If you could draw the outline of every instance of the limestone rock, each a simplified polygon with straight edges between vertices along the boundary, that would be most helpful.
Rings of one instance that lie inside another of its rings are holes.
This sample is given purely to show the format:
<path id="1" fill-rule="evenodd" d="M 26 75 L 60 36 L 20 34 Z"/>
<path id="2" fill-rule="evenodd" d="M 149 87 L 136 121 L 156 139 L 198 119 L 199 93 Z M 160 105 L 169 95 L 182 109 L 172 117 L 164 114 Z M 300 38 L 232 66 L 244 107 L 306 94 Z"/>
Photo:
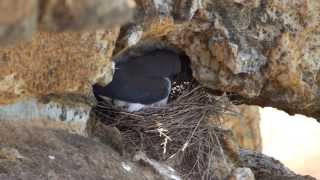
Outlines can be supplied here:
<path id="1" fill-rule="evenodd" d="M 251 169 L 247 168 L 237 168 L 232 171 L 232 175 L 228 177 L 228 180 L 255 180 L 254 174 L 252 173 Z"/>
<path id="2" fill-rule="evenodd" d="M 113 26 L 120 25 L 131 19 L 135 5 L 134 0 L 92 0 L 88 1 L 84 0 L 73 1 L 59 0 L 11 0 L 9 1 L 2 1 L 0 4 L 0 45 L 9 45 L 19 40 L 30 40 L 32 36 L 38 29 L 39 26 L 41 30 L 51 31 L 68 31 L 72 30 L 76 31 L 83 30 L 94 30 L 100 28 L 112 28 Z"/>
<path id="3" fill-rule="evenodd" d="M 320 116 L 318 74 L 319 66 L 317 60 L 319 56 L 319 15 L 320 3 L 316 0 L 281 1 L 277 0 L 266 1 L 258 0 L 219 0 L 215 1 L 175 0 L 162 1 L 136 0 L 137 10 L 134 21 L 122 28 L 122 33 L 117 45 L 116 52 L 120 52 L 133 45 L 139 45 L 149 41 L 160 42 L 185 52 L 191 59 L 194 76 L 203 84 L 213 89 L 231 93 L 243 103 L 275 107 L 286 111 L 291 114 L 300 113 L 316 118 Z M 38 19 L 40 23 L 40 28 L 51 31 L 78 30 L 102 27 L 98 25 L 107 25 L 120 24 L 128 20 L 134 6 L 132 1 L 104 1 L 100 0 L 76 2 L 60 0 L 26 1 L 13 0 L 1 3 L 0 26 L 0 37 L 2 43 L 6 44 L 16 39 L 30 37 L 36 26 Z M 13 62 L 12 57 L 2 52 L 0 58 L 1 67 L 8 69 L 6 73 L 1 72 L 1 78 L 0 85 L 1 89 L 14 89 L 17 93 L 1 93 L 0 104 L 8 103 L 14 99 L 28 96 L 29 90 L 34 94 L 44 94 L 38 88 L 30 87 L 25 91 L 25 86 L 40 86 L 48 84 L 40 80 L 45 78 L 35 64 L 29 63 L 32 67 L 29 74 L 14 64 L 15 68 L 7 68 L 6 64 Z M 29 58 L 36 59 L 43 66 L 47 63 L 41 62 L 44 58 L 35 55 L 40 51 L 45 52 L 45 45 L 33 40 L 30 44 L 26 45 L 19 44 L 17 50 L 23 59 Z M 53 93 L 83 90 L 75 79 L 74 83 L 66 83 L 60 80 L 67 88 L 52 88 Z M 34 85 L 19 76 L 28 77 L 34 73 L 33 69 L 39 71 L 37 81 Z M 51 40 L 49 44 L 58 44 L 64 49 L 69 49 L 61 42 L 68 41 L 69 36 L 61 36 L 55 41 Z M 44 35 L 40 37 L 38 33 L 34 38 L 46 42 L 52 35 Z M 41 67 L 52 73 L 58 72 L 53 65 L 53 67 Z M 71 66 L 83 71 L 89 67 Z M 49 58 L 57 64 L 56 58 L 51 54 Z M 36 46 L 36 50 L 25 49 L 25 47 Z M 67 70 L 71 76 L 76 77 L 72 70 Z M 64 75 L 65 68 L 58 73 Z M 62 49 L 58 54 L 67 53 Z M 105 48 L 112 51 L 113 46 Z M 49 84 L 58 83 L 54 77 L 54 82 Z M 79 52 L 81 56 L 87 53 Z M 78 40 L 71 40 L 80 44 Z M 103 84 L 109 82 L 104 79 Z M 74 45 L 75 49 L 81 48 Z"/>
<path id="4" fill-rule="evenodd" d="M 134 180 L 140 180 L 147 179 L 142 168 L 136 164 L 119 156 L 119 154 L 108 146 L 76 134 L 71 134 L 64 130 L 30 126 L 20 122 L 16 123 L 1 122 L 0 130 L 1 134 L 0 139 L 1 144 L 0 151 L 0 169 L 1 167 L 0 179 L 13 180 L 23 179 L 26 180 L 43 180 L 47 179 L 52 180 L 56 179 L 73 180 L 83 179 L 90 180 L 106 179 L 123 180 L 131 179 Z M 147 174 L 152 177 L 152 171 Z"/>
<path id="5" fill-rule="evenodd" d="M 22 42 L 13 47 L 0 48 L 0 104 L 8 104 L 16 102 L 18 100 L 30 97 L 39 97 L 51 94 L 76 94 L 80 96 L 88 96 L 91 91 L 91 84 L 100 81 L 105 84 L 111 81 L 112 75 L 110 59 L 113 51 L 115 41 L 119 32 L 119 28 L 114 28 L 107 31 L 97 31 L 82 33 L 52 33 L 40 32 L 35 35 L 31 42 Z"/>
<path id="6" fill-rule="evenodd" d="M 304 176 L 298 175 L 293 172 L 283 165 L 280 161 L 276 160 L 273 158 L 259 153 L 248 150 L 240 150 L 239 152 L 240 158 L 239 160 L 240 166 L 251 168 L 252 169 L 256 179 L 269 180 L 316 180 L 316 179 L 310 176 Z"/>
<path id="7" fill-rule="evenodd" d="M 118 47 L 117 52 L 130 47 L 129 38 L 140 36 L 139 41 L 134 43 L 136 47 L 150 41 L 159 42 L 183 51 L 190 57 L 194 76 L 201 83 L 217 91 L 228 92 L 243 103 L 275 107 L 286 111 L 291 114 L 300 113 L 317 118 L 320 117 L 318 72 L 319 68 L 317 60 L 320 56 L 319 49 L 319 22 L 320 2 L 316 0 L 281 1 L 277 0 L 266 1 L 256 0 L 249 1 L 235 0 L 200 1 L 192 0 L 179 0 L 157 1 L 141 0 L 136 2 L 141 12 L 135 22 L 123 28 L 123 34 L 120 38 L 121 42 Z M 131 31 L 139 27 L 140 31 Z"/>
<path id="8" fill-rule="evenodd" d="M 58 0 L 40 0 L 40 27 L 45 29 L 49 31 L 61 31 L 70 30 L 89 29 L 93 30 L 99 28 L 104 27 L 104 28 L 122 24 L 128 21 L 131 17 L 133 11 L 132 10 L 135 6 L 134 0 L 89 0 L 91 1 L 83 0 L 72 1 Z"/>
<path id="9" fill-rule="evenodd" d="M 15 41 L 23 39 L 30 39 L 32 35 L 36 30 L 38 6 L 38 0 L 11 0 L 9 1 L 1 1 L 0 4 L 0 45 L 7 45 L 12 43 Z"/>
<path id="10" fill-rule="evenodd" d="M 253 150 L 259 152 L 263 151 L 262 150 L 262 143 L 260 131 L 260 113 L 258 107 L 254 106 L 250 106 L 244 105 L 237 106 L 233 105 L 230 110 L 230 112 L 223 114 L 221 120 L 223 129 L 224 128 L 229 129 L 233 132 L 236 139 L 238 143 L 241 148 Z"/>
<path id="11" fill-rule="evenodd" d="M 23 100 L 13 104 L 6 105 L 0 106 L 0 117 L 1 121 L 12 121 L 18 123 L 23 122 L 23 123 L 33 125 L 37 127 L 55 127 L 61 129 L 65 129 L 70 132 L 79 134 L 86 135 L 86 131 L 87 123 L 90 118 L 91 105 L 85 98 L 81 98 L 77 96 L 72 96 L 60 97 L 52 95 L 38 99 L 32 98 Z"/>

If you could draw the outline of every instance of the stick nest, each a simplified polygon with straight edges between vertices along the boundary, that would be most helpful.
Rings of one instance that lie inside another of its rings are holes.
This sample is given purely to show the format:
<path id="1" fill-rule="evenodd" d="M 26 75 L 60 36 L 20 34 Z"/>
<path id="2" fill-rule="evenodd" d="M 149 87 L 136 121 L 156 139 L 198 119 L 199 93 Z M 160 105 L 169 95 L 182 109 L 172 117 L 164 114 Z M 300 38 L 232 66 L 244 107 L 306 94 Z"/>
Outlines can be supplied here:
<path id="1" fill-rule="evenodd" d="M 222 162 L 222 164 L 227 164 L 219 139 L 220 135 L 218 130 L 220 126 L 219 116 L 228 110 L 229 104 L 228 98 L 224 96 L 217 97 L 210 94 L 206 88 L 194 84 L 192 87 L 185 90 L 164 107 L 152 108 L 133 113 L 125 112 L 117 109 L 107 102 L 103 102 L 99 103 L 96 113 L 106 125 L 117 127 L 120 130 L 124 147 L 126 151 L 133 153 L 137 151 L 142 151 L 155 160 L 164 161 L 175 168 L 186 179 L 215 179 L 217 165 L 215 162 Z"/>

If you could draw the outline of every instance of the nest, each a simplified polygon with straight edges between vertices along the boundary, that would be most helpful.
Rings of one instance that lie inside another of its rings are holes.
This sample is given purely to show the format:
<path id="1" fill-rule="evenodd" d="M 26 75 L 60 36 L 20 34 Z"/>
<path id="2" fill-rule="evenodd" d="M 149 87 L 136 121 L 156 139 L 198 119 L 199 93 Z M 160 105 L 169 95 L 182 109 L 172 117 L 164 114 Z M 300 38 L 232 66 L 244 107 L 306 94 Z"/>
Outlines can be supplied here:
<path id="1" fill-rule="evenodd" d="M 210 94 L 206 88 L 197 85 L 193 85 L 182 92 L 176 97 L 171 98 L 171 102 L 164 107 L 152 108 L 133 113 L 125 112 L 117 109 L 107 102 L 101 102 L 98 106 L 96 112 L 105 124 L 116 127 L 120 130 L 124 147 L 126 151 L 131 152 L 142 151 L 149 157 L 167 163 L 175 168 L 181 175 L 185 179 L 214 179 L 215 171 L 214 164 L 217 160 L 217 156 L 221 157 L 225 162 L 223 151 L 219 141 L 219 126 L 220 128 L 219 116 L 228 110 L 228 105 L 229 101 L 223 96 L 217 97 Z"/>

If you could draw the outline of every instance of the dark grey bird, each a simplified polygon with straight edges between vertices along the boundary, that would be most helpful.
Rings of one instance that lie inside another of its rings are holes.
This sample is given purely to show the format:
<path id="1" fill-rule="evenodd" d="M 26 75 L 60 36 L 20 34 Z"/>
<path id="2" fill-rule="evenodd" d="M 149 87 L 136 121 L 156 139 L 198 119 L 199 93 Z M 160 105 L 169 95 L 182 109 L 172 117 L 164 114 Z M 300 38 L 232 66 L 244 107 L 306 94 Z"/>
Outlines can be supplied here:
<path id="1" fill-rule="evenodd" d="M 171 90 L 171 82 L 170 77 L 181 72 L 181 60 L 178 54 L 168 50 L 157 50 L 148 53 L 141 56 L 124 60 L 115 62 L 113 79 L 111 83 L 104 87 L 97 85 L 97 84 L 93 86 L 93 90 L 96 97 L 106 97 L 112 99 L 115 105 L 124 107 L 130 112 L 137 111 L 147 106 L 159 106 L 166 104 Z"/>

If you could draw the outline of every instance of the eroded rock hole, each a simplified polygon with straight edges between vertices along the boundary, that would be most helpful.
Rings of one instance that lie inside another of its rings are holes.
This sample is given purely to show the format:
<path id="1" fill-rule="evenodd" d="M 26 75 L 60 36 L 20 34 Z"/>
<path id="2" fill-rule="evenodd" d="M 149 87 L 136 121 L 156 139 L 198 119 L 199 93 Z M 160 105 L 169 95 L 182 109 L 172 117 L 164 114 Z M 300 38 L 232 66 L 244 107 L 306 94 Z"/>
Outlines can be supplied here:
<path id="1" fill-rule="evenodd" d="M 167 49 L 161 49 L 145 52 L 144 54 L 138 55 L 124 56 L 113 61 L 113 79 L 111 83 L 104 87 L 97 84 L 93 85 L 93 89 L 95 96 L 99 102 L 103 101 L 107 101 L 117 107 L 119 107 L 128 112 L 135 112 L 150 107 L 158 107 L 163 106 L 170 102 L 174 101 L 177 97 L 181 95 L 183 91 L 187 90 L 193 87 L 196 83 L 193 79 L 189 59 L 186 55 L 177 53 Z"/>

